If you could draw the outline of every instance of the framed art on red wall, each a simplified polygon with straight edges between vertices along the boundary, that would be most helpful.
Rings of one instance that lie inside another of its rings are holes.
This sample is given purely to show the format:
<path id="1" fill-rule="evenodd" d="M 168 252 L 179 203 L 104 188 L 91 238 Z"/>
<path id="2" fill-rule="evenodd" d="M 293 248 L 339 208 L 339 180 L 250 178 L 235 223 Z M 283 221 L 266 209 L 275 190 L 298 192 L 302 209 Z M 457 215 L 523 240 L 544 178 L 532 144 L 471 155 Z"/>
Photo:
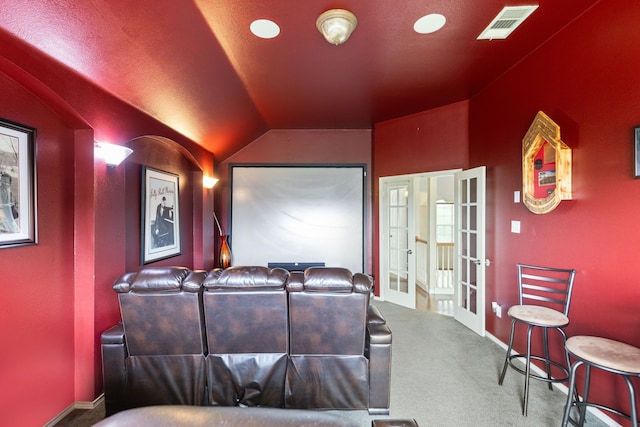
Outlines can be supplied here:
<path id="1" fill-rule="evenodd" d="M 541 111 L 539 111 L 522 141 L 523 204 L 534 214 L 546 214 L 555 209 L 562 200 L 568 200 L 572 198 L 571 192 L 572 182 L 571 171 L 572 165 L 571 148 L 561 140 L 560 128 L 554 121 Z"/>
<path id="2" fill-rule="evenodd" d="M 0 248 L 12 247 L 37 243 L 36 210 L 35 159 L 35 129 L 0 119 Z"/>
<path id="3" fill-rule="evenodd" d="M 177 175 L 146 167 L 143 167 L 142 212 L 143 217 L 141 227 L 142 231 L 141 258 L 142 265 L 163 259 L 179 255 L 181 254 L 179 218 L 179 176 Z"/>

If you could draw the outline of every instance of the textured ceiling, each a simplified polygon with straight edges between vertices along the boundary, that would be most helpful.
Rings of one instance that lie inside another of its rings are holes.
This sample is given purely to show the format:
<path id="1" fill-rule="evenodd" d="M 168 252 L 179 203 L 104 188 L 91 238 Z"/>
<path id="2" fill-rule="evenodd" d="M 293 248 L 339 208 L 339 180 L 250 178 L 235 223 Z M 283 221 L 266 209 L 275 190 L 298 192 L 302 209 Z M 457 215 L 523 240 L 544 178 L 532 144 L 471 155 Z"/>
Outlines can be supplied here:
<path id="1" fill-rule="evenodd" d="M 597 0 L 546 0 L 506 3 L 502 0 L 329 1 L 243 0 L 1 0 L 0 27 L 61 62 L 114 95 L 154 117 L 213 152 L 221 160 L 270 129 L 370 129 L 374 123 L 434 108 L 471 97 L 594 4 Z M 345 44 L 336 47 L 326 42 L 314 26 L 317 15 L 330 8 L 347 8 L 357 15 L 359 23 L 355 32 Z M 539 8 L 506 40 L 475 40 L 505 5 L 539 4 Z M 413 32 L 414 21 L 429 13 L 442 13 L 448 21 L 440 31 L 424 35 Z M 249 32 L 249 24 L 256 19 L 272 19 L 282 28 L 279 38 L 258 39 Z"/>

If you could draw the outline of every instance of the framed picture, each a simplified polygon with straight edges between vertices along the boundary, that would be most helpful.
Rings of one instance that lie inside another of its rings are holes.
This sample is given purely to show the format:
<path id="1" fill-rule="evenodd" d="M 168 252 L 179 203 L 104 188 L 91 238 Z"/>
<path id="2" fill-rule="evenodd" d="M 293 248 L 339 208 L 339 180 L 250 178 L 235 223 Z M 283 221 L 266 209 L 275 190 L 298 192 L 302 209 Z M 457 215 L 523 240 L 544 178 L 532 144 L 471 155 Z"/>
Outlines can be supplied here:
<path id="1" fill-rule="evenodd" d="M 635 178 L 640 178 L 640 126 L 634 128 L 634 157 L 635 161 L 634 174 Z"/>
<path id="2" fill-rule="evenodd" d="M 548 170 L 544 171 L 540 171 L 538 175 L 538 185 L 542 187 L 543 186 L 555 186 L 556 182 L 556 171 L 554 170 Z"/>
<path id="3" fill-rule="evenodd" d="M 179 176 L 143 166 L 142 210 L 141 255 L 142 264 L 146 264 L 163 259 L 179 255 L 181 252 L 179 218 Z"/>
<path id="4" fill-rule="evenodd" d="M 35 129 L 0 119 L 0 248 L 4 248 L 37 243 L 36 207 L 35 164 Z"/>

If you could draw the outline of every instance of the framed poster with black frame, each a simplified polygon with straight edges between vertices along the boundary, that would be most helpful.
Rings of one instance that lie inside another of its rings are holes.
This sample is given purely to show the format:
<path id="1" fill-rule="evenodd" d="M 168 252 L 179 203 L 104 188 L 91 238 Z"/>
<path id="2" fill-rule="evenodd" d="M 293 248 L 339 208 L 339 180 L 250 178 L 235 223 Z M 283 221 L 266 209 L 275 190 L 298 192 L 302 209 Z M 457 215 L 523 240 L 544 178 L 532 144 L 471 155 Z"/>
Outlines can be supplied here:
<path id="1" fill-rule="evenodd" d="M 180 238 L 179 215 L 179 176 L 177 175 L 143 166 L 142 191 L 141 257 L 141 263 L 146 264 L 179 255 L 181 254 Z"/>
<path id="2" fill-rule="evenodd" d="M 0 120 L 0 248 L 37 244 L 36 199 L 35 136 L 35 129 L 8 121 Z"/>

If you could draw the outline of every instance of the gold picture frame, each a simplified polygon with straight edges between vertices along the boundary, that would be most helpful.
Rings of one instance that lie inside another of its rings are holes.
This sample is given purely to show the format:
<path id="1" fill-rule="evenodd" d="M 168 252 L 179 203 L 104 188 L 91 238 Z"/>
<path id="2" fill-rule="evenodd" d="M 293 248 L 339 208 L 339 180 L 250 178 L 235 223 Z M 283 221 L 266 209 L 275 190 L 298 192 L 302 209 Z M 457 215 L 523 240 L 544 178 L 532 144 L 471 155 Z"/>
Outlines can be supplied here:
<path id="1" fill-rule="evenodd" d="M 543 112 L 539 111 L 523 139 L 522 152 L 523 202 L 531 212 L 538 214 L 545 214 L 555 209 L 562 200 L 570 200 L 572 196 L 572 179 L 571 175 L 572 163 L 571 149 L 561 140 L 560 127 Z"/>

